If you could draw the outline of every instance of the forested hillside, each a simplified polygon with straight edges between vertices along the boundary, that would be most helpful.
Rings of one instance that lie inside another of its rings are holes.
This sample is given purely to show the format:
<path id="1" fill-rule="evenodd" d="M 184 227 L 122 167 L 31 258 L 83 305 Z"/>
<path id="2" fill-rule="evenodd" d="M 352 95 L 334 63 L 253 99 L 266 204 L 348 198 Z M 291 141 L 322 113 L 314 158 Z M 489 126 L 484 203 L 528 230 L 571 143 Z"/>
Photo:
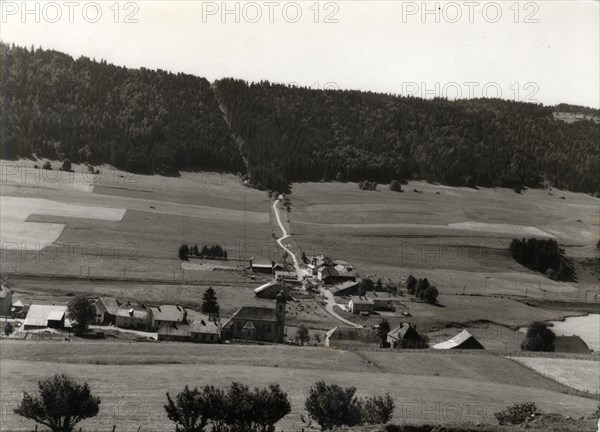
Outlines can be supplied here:
<path id="1" fill-rule="evenodd" d="M 219 96 L 227 108 L 233 129 L 245 139 L 245 148 L 253 180 L 263 185 L 282 185 L 288 181 L 333 179 L 339 172 L 344 179 L 357 181 L 365 179 L 382 182 L 417 177 L 450 185 L 515 186 L 538 186 L 545 179 L 557 186 L 579 191 L 595 192 L 600 190 L 600 125 L 590 121 L 568 124 L 552 120 L 553 107 L 491 99 L 449 101 L 444 99 L 428 100 L 354 91 L 320 91 L 276 85 L 265 82 L 250 85 L 240 80 L 226 79 L 216 82 Z"/>
<path id="2" fill-rule="evenodd" d="M 95 163 L 107 162 L 128 171 L 173 174 L 179 170 L 220 169 L 236 172 L 243 169 L 243 163 L 214 97 L 210 84 L 206 79 L 184 74 L 172 74 L 164 71 L 134 70 L 94 61 L 84 57 L 74 60 L 70 56 L 54 51 L 38 49 L 34 51 L 2 44 L 2 99 L 0 105 L 2 117 L 2 157 L 7 158 L 35 154 L 45 157 Z"/>
<path id="3" fill-rule="evenodd" d="M 558 187 L 594 193 L 600 191 L 600 125 L 588 120 L 569 124 L 551 119 L 553 107 L 490 99 L 450 101 L 443 99 L 430 100 L 354 91 L 324 91 L 270 84 L 266 82 L 252 84 L 232 79 L 217 80 L 213 88 L 205 78 L 144 69 L 132 70 L 83 57 L 76 60 L 56 51 L 16 47 L 2 44 L 0 117 L 2 121 L 2 157 L 36 156 L 93 163 L 109 163 L 129 171 L 175 174 L 181 170 L 213 169 L 234 172 L 246 172 L 245 158 L 250 182 L 256 187 L 285 190 L 292 181 L 343 179 L 385 182 L 395 179 L 421 178 L 450 185 L 487 186 L 538 186 L 544 180 Z M 224 107 L 235 136 L 240 138 L 242 155 L 219 108 L 219 102 Z M 560 110 L 585 110 L 581 107 L 562 105 Z M 586 113 L 598 115 L 598 110 L 585 109 Z"/>

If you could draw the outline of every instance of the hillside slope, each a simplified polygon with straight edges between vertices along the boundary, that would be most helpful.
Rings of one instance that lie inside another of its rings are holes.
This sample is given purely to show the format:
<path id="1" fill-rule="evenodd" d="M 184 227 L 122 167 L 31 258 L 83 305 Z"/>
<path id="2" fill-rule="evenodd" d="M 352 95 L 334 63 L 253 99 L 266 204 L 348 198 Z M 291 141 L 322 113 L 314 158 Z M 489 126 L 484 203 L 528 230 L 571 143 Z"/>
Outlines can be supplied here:
<path id="1" fill-rule="evenodd" d="M 251 184 L 261 189 L 288 190 L 290 182 L 341 179 L 384 182 L 417 178 L 450 185 L 519 187 L 538 186 L 545 180 L 559 188 L 592 193 L 600 191 L 600 155 L 597 144 L 600 140 L 600 124 L 590 120 L 567 123 L 552 119 L 554 109 L 580 111 L 598 116 L 597 110 L 568 106 L 553 107 L 492 99 L 458 100 L 435 99 L 431 100 L 355 91 L 323 91 L 265 83 L 249 84 L 241 80 L 223 79 L 211 84 L 204 78 L 161 70 L 129 69 L 82 57 L 77 59 L 53 50 L 30 49 L 0 44 L 3 59 L 0 65 L 3 86 L 0 103 L 3 132 L 2 157 L 8 159 L 33 155 L 95 164 L 108 163 L 131 172 L 173 174 L 201 169 L 248 173 Z M 245 144 L 239 148 L 232 137 Z M 220 109 L 227 112 L 227 124 Z"/>

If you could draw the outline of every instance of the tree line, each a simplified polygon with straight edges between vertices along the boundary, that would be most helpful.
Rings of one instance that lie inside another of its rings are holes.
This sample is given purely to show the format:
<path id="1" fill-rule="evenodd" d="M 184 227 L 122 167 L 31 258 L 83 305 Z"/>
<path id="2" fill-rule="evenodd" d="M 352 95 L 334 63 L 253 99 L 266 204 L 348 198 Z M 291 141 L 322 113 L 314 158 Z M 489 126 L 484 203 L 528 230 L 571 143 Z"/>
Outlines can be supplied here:
<path id="1" fill-rule="evenodd" d="M 181 73 L 174 74 L 163 70 L 129 69 L 82 57 L 75 60 L 70 56 L 53 50 L 29 49 L 1 43 L 3 88 L 0 103 L 0 117 L 3 121 L 3 158 L 26 157 L 32 155 L 61 160 L 67 158 L 74 162 L 95 164 L 108 163 L 120 169 L 138 173 L 176 174 L 180 170 L 223 170 L 231 172 L 244 171 L 243 162 L 220 111 L 210 84 L 206 79 Z"/>
<path id="2" fill-rule="evenodd" d="M 227 109 L 232 127 L 245 141 L 244 151 L 250 165 L 250 176 L 256 186 L 277 189 L 295 181 L 347 180 L 386 183 L 414 178 L 458 186 L 538 187 L 544 180 L 560 188 L 594 193 L 600 190 L 600 180 L 596 174 L 600 169 L 600 154 L 596 151 L 600 136 L 600 125 L 588 120 L 571 124 L 553 120 L 554 107 L 494 99 L 449 100 L 441 98 L 430 100 L 369 92 L 320 90 L 275 84 L 264 81 L 252 83 L 234 79 L 223 79 L 214 83 L 220 99 Z"/>
<path id="3" fill-rule="evenodd" d="M 4 132 L 2 158 L 36 156 L 92 164 L 108 163 L 126 171 L 175 175 L 182 170 L 219 170 L 243 174 L 254 187 L 286 192 L 291 182 L 333 180 L 379 183 L 416 178 L 450 185 L 523 188 L 549 183 L 559 188 L 592 193 L 600 192 L 600 153 L 596 150 L 600 137 L 600 125 L 590 120 L 570 124 L 553 120 L 551 112 L 560 109 L 600 116 L 599 110 L 563 105 L 556 107 L 494 99 L 449 100 L 441 98 L 430 100 L 371 92 L 320 90 L 261 82 L 253 83 L 232 79 L 221 79 L 212 85 L 204 78 L 161 70 L 130 69 L 83 57 L 76 59 L 56 51 L 0 44 L 4 61 L 0 66 L 4 86 L 0 99 L 0 115 Z M 241 152 L 232 137 L 232 133 L 242 139 Z M 226 110 L 231 127 L 224 120 L 220 104 Z"/>
<path id="4" fill-rule="evenodd" d="M 199 249 L 197 244 L 192 246 L 186 244 L 182 244 L 178 250 L 178 255 L 179 259 L 187 261 L 191 258 L 220 259 L 227 260 L 228 256 L 227 250 L 225 250 L 222 246 L 218 245 L 203 245 L 202 249 Z"/>
<path id="5" fill-rule="evenodd" d="M 532 238 L 524 239 L 513 239 L 510 244 L 509 249 L 512 257 L 520 264 L 530 269 L 544 274 L 548 277 L 554 280 L 567 281 L 573 281 L 576 275 L 572 262 L 564 255 L 563 249 L 559 247 L 558 243 L 552 239 L 540 239 Z"/>

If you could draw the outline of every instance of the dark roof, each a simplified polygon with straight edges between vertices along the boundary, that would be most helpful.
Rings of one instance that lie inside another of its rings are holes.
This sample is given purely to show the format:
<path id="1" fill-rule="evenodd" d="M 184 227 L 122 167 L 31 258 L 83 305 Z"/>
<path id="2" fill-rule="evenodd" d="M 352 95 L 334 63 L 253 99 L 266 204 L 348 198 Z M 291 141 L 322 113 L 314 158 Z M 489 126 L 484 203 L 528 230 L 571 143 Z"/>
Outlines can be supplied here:
<path id="1" fill-rule="evenodd" d="M 388 334 L 391 338 L 395 340 L 420 338 L 414 327 L 413 327 L 408 323 L 403 323 L 401 326 L 389 332 Z"/>
<path id="2" fill-rule="evenodd" d="M 351 290 L 355 288 L 359 285 L 359 282 L 353 281 L 345 281 L 345 282 L 338 284 L 335 285 L 329 288 L 329 290 L 332 294 L 336 295 L 340 295 L 345 291 L 347 290 Z"/>
<path id="3" fill-rule="evenodd" d="M 274 308 L 258 307 L 248 306 L 244 306 L 233 315 L 233 319 L 247 320 L 270 321 L 276 322 L 276 311 Z"/>
<path id="4" fill-rule="evenodd" d="M 351 299 L 352 303 L 356 305 L 356 304 L 369 305 L 374 305 L 374 303 L 372 299 L 365 296 L 352 296 Z"/>
<path id="5" fill-rule="evenodd" d="M 589 354 L 590 350 L 586 343 L 578 336 L 556 336 L 554 343 L 554 352 L 572 353 L 585 354 Z"/>

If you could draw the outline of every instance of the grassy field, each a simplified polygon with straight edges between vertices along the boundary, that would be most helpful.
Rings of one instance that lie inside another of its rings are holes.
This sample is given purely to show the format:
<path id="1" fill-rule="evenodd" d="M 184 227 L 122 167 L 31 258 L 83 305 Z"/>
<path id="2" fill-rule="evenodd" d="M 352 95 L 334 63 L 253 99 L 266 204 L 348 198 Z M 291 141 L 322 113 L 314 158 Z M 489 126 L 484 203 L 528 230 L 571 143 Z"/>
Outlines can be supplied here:
<path id="1" fill-rule="evenodd" d="M 272 239 L 273 231 L 268 198 L 265 193 L 244 187 L 231 175 L 225 177 L 217 173 L 185 173 L 177 178 L 135 175 L 101 167 L 101 176 L 86 174 L 82 166 L 74 165 L 73 173 L 33 169 L 33 161 L 3 162 L 3 172 L 0 190 L 2 197 L 2 258 L 5 271 L 25 274 L 88 275 L 98 277 L 176 280 L 203 280 L 206 271 L 182 271 L 177 252 L 180 244 L 220 244 L 228 250 L 230 273 L 239 272 L 251 256 L 258 260 L 280 259 L 280 253 Z M 18 169 L 16 174 L 7 174 L 6 164 L 14 164 Z"/>
<path id="2" fill-rule="evenodd" d="M 595 248 L 599 231 L 599 200 L 588 195 L 555 190 L 526 190 L 520 195 L 508 189 L 475 189 L 438 186 L 422 182 L 409 182 L 402 193 L 392 192 L 383 184 L 378 191 L 362 191 L 353 183 L 302 183 L 293 185 L 291 222 L 294 238 L 302 249 L 311 254 L 323 251 L 352 262 L 362 273 L 396 281 L 412 273 L 417 277 L 426 277 L 443 292 L 488 294 L 525 295 L 525 289 L 530 297 L 583 299 L 587 288 L 599 294 L 598 282 L 582 273 L 579 284 L 558 283 L 522 267 L 509 257 L 507 248 L 512 238 L 536 236 L 556 239 L 565 248 L 568 255 L 579 257 L 599 257 Z"/>
<path id="3" fill-rule="evenodd" d="M 185 384 L 227 386 L 233 379 L 252 386 L 262 386 L 276 381 L 289 393 L 293 411 L 278 425 L 278 429 L 297 430 L 307 425 L 302 424 L 303 404 L 311 384 L 320 379 L 344 385 L 355 385 L 361 395 L 390 392 L 396 402 L 395 421 L 417 423 L 496 423 L 492 414 L 510 403 L 533 400 L 543 411 L 575 416 L 590 415 L 595 411 L 598 400 L 567 394 L 567 388 L 507 359 L 487 354 L 453 353 L 415 353 L 351 352 L 317 348 L 304 348 L 281 346 L 198 345 L 174 343 L 120 343 L 2 342 L 0 353 L 2 361 L 1 376 L 2 380 L 1 399 L 5 409 L 4 428 L 17 431 L 33 427 L 31 423 L 22 422 L 10 410 L 20 397 L 22 390 L 33 391 L 38 379 L 54 373 L 66 373 L 79 379 L 86 379 L 103 400 L 101 414 L 95 422 L 81 425 L 87 430 L 109 430 L 113 424 L 119 425 L 117 430 L 135 430 L 142 424 L 143 430 L 163 431 L 173 427 L 164 414 L 162 407 L 165 391 L 178 392 Z"/>
<path id="4" fill-rule="evenodd" d="M 534 370 L 544 376 L 549 377 L 558 382 L 573 388 L 595 394 L 600 393 L 600 362 L 593 360 L 555 358 L 533 357 L 512 357 L 512 359 Z"/>

